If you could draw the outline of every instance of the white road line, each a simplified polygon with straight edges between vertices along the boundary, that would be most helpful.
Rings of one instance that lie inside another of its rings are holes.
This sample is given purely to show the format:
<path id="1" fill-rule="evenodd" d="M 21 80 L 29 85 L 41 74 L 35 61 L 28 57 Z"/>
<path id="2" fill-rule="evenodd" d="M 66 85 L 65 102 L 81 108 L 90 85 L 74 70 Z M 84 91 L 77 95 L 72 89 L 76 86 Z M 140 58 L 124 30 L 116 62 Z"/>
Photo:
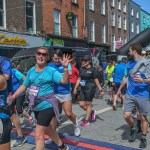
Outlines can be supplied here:
<path id="1" fill-rule="evenodd" d="M 113 107 L 108 107 L 98 110 L 96 110 L 97 113 L 96 114 L 98 115 L 102 113 L 106 112 L 113 109 L 111 108 Z M 62 125 L 66 125 L 71 124 L 73 123 L 69 120 L 66 120 L 66 121 L 61 124 Z M 85 116 L 86 115 L 81 115 L 83 116 L 78 117 L 78 121 L 81 121 Z"/>

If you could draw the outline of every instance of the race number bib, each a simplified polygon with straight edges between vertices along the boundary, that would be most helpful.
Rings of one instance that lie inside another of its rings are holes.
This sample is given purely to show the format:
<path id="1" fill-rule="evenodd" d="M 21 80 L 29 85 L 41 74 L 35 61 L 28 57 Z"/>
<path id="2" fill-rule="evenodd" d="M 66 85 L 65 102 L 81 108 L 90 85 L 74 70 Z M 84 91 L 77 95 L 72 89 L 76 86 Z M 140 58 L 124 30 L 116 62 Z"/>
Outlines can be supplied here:
<path id="1" fill-rule="evenodd" d="M 85 80 L 81 80 L 80 83 L 81 86 L 85 86 L 86 82 Z"/>

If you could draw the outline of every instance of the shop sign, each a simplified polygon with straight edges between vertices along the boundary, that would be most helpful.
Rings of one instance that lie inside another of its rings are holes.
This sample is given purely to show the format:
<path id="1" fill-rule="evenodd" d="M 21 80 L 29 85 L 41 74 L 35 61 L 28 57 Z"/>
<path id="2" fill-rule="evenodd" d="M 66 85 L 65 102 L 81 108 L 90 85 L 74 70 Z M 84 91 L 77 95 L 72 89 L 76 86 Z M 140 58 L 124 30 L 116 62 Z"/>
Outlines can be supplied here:
<path id="1" fill-rule="evenodd" d="M 64 40 L 55 38 L 50 38 L 49 41 L 51 44 L 51 46 L 60 46 L 64 47 Z"/>
<path id="2" fill-rule="evenodd" d="M 123 41 L 117 41 L 115 42 L 116 44 L 116 49 L 118 49 L 122 47 L 123 45 Z"/>
<path id="3" fill-rule="evenodd" d="M 26 46 L 27 43 L 26 40 L 17 36 L 15 37 L 9 37 L 4 34 L 0 34 L 0 44 L 11 45 L 15 45 L 20 46 L 20 45 L 22 46 Z"/>
<path id="4" fill-rule="evenodd" d="M 68 12 L 66 16 L 67 21 L 68 20 L 72 20 L 74 17 L 74 13 L 70 12 Z"/>

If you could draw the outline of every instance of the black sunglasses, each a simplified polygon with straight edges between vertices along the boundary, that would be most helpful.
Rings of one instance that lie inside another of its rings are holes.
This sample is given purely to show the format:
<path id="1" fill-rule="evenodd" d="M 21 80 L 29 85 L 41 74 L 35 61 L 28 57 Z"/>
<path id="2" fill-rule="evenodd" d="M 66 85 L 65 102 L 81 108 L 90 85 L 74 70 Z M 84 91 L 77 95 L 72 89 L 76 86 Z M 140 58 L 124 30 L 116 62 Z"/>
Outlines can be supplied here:
<path id="1" fill-rule="evenodd" d="M 42 53 L 38 51 L 38 52 L 35 53 L 39 56 L 42 55 L 44 57 L 48 56 L 47 55 L 47 53 Z"/>

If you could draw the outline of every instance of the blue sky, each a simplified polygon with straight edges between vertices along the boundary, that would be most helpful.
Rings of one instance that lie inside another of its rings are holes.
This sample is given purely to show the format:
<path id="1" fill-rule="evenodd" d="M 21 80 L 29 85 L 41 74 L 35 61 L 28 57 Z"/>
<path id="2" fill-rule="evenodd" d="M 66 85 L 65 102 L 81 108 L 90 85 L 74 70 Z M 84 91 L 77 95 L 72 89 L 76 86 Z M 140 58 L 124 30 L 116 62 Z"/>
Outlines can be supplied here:
<path id="1" fill-rule="evenodd" d="M 150 13 L 150 0 L 133 0 L 134 2 L 141 6 L 141 8 Z"/>

